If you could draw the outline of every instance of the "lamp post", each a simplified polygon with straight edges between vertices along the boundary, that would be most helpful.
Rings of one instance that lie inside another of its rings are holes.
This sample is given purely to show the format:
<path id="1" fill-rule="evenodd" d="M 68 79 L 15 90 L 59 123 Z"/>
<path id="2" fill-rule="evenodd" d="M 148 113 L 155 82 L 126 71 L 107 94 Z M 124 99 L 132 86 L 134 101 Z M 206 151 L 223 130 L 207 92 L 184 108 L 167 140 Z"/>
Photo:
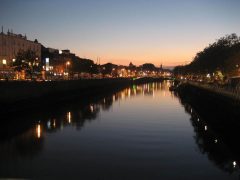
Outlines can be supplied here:
<path id="1" fill-rule="evenodd" d="M 69 71 L 70 61 L 67 61 L 66 64 L 66 71 L 68 79 L 69 79 Z"/>
<path id="2" fill-rule="evenodd" d="M 4 71 L 5 69 L 5 65 L 6 67 L 7 63 L 6 59 L 4 59 L 2 60 L 3 68 L 3 73 L 4 73 L 6 78 L 5 79 L 7 80 L 6 72 Z"/>
<path id="3" fill-rule="evenodd" d="M 70 64 L 70 61 L 67 61 L 66 64 L 66 72 L 68 72 L 68 68 Z"/>

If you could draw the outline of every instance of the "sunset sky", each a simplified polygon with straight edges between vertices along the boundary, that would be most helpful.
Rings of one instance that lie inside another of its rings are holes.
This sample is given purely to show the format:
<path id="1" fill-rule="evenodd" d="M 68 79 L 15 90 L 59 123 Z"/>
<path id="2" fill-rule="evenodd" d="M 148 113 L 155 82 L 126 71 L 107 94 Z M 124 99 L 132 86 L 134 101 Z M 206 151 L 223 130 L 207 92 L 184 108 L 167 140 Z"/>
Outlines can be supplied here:
<path id="1" fill-rule="evenodd" d="M 101 63 L 109 62 L 127 65 L 130 61 L 134 64 L 139 65 L 145 62 L 153 63 L 158 66 L 162 63 L 164 66 L 174 66 L 180 64 L 184 64 L 192 60 L 196 53 L 217 39 L 227 34 L 236 33 L 240 35 L 240 0 L 50 0 L 1 0 L 0 13 L 1 20 L 0 25 L 4 26 L 5 33 L 9 27 L 16 33 L 27 34 L 28 39 L 34 40 L 36 38 L 45 46 L 60 49 L 69 49 L 81 57 L 89 58 L 96 61 L 97 57 L 101 58 Z"/>

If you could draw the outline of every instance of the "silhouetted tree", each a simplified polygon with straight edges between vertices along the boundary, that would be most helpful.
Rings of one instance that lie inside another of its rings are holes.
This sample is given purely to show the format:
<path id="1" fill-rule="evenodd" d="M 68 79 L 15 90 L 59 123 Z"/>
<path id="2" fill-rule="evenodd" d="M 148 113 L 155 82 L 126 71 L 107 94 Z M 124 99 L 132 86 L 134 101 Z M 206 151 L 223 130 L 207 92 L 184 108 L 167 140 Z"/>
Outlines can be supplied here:
<path id="1" fill-rule="evenodd" d="M 177 74 L 197 74 L 212 73 L 218 70 L 222 71 L 226 76 L 233 68 L 233 64 L 239 64 L 235 62 L 237 57 L 239 57 L 238 52 L 239 54 L 240 48 L 240 37 L 239 37 L 235 34 L 231 34 L 221 38 L 212 44 L 211 44 L 202 51 L 197 53 L 193 60 L 189 65 L 183 66 L 179 66 L 175 67 L 174 72 L 175 76 Z M 234 58 L 235 56 L 235 60 L 233 60 Z"/>
<path id="2" fill-rule="evenodd" d="M 25 70 L 28 74 L 32 75 L 33 71 L 40 71 L 40 65 L 39 67 L 36 63 L 36 60 L 37 56 L 35 52 L 29 49 L 30 50 L 24 51 L 22 50 L 17 53 L 19 54 L 17 54 L 15 62 L 14 61 L 13 66 L 15 66 L 15 70 L 18 71 Z"/>
<path id="3" fill-rule="evenodd" d="M 155 68 L 154 64 L 148 63 L 146 63 L 142 65 L 142 70 L 147 71 L 152 71 L 156 70 L 156 66 Z"/>
<path id="4" fill-rule="evenodd" d="M 98 73 L 98 69 L 96 64 L 94 64 L 94 62 L 92 60 L 79 58 L 78 57 L 74 59 L 72 63 L 71 70 L 71 71 L 76 72 L 84 72 L 94 74 Z"/>

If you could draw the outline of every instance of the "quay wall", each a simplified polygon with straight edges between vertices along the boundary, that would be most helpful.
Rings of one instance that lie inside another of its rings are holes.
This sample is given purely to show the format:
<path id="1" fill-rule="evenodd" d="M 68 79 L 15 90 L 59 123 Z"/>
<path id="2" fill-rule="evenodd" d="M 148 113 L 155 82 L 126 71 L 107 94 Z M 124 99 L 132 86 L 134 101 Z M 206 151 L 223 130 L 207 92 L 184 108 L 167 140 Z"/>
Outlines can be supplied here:
<path id="1" fill-rule="evenodd" d="M 195 96 L 199 96 L 206 100 L 207 101 L 219 101 L 219 103 L 222 103 L 226 105 L 230 105 L 239 106 L 240 104 L 240 91 L 238 90 L 230 89 L 221 87 L 217 87 L 212 85 L 205 84 L 194 82 L 188 81 L 184 81 L 186 82 L 177 82 L 180 84 L 177 89 L 178 93 L 179 91 L 184 92 L 182 91 L 189 92 L 194 92 Z"/>
<path id="2" fill-rule="evenodd" d="M 179 98 L 181 103 L 190 110 L 187 111 L 192 115 L 191 119 L 195 118 L 197 124 L 204 123 L 215 133 L 216 137 L 219 137 L 221 141 L 233 150 L 238 153 L 240 149 L 238 145 L 236 140 L 240 138 L 240 120 L 239 122 L 240 116 L 240 110 L 239 112 L 240 105 L 240 101 L 233 95 L 228 93 L 228 94 L 223 93 L 215 88 L 210 88 L 211 86 L 206 87 L 191 83 L 186 83 L 181 83 L 177 89 L 176 94 Z M 203 125 L 200 130 L 205 133 L 204 126 Z"/>
<path id="3" fill-rule="evenodd" d="M 111 78 L 107 79 L 87 79 L 77 80 L 55 81 L 34 82 L 30 81 L 18 81 L 0 82 L 0 104 L 2 108 L 0 109 L 0 113 L 5 112 L 10 112 L 17 108 L 21 108 L 22 105 L 28 108 L 31 106 L 48 105 L 53 103 L 64 102 L 62 101 L 73 100 L 77 97 L 81 97 L 88 98 L 88 97 L 107 92 L 113 92 L 121 88 L 127 87 L 133 84 L 139 84 L 158 81 L 162 81 L 164 78 L 143 78 L 134 80 L 131 78 Z"/>
<path id="4" fill-rule="evenodd" d="M 236 89 L 229 88 L 216 86 L 205 84 L 198 83 L 192 82 L 188 82 L 188 84 L 190 84 L 192 86 L 203 89 L 204 90 L 208 91 L 212 93 L 214 93 L 220 96 L 222 96 L 226 98 L 229 98 L 236 101 L 240 101 L 240 91 Z"/>
<path id="5" fill-rule="evenodd" d="M 56 81 L 33 82 L 20 81 L 4 82 L 0 82 L 0 100 L 1 104 L 3 103 L 10 104 L 15 102 L 24 101 L 30 98 L 49 97 L 58 97 L 60 100 L 64 96 L 71 96 L 74 91 L 74 94 L 79 93 L 83 93 L 83 91 L 96 91 L 103 90 L 104 88 L 124 86 L 132 83 L 132 79 L 96 79 L 88 80 L 81 80 Z"/>

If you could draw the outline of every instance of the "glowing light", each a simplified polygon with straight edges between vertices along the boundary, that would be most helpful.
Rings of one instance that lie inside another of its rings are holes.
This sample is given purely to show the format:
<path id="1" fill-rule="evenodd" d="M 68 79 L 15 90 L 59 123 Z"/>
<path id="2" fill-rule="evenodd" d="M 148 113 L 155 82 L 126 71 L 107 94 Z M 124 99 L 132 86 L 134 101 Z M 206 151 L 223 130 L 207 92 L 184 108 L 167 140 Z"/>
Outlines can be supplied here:
<path id="1" fill-rule="evenodd" d="M 94 108 L 92 104 L 90 107 L 91 112 L 95 111 L 94 110 Z"/>
<path id="2" fill-rule="evenodd" d="M 65 64 L 70 65 L 70 61 L 66 61 L 68 62 Z"/>
<path id="3" fill-rule="evenodd" d="M 59 50 L 59 54 L 62 54 L 62 50 Z"/>
<path id="4" fill-rule="evenodd" d="M 233 167 L 235 168 L 237 164 L 236 161 L 233 161 Z"/>
<path id="5" fill-rule="evenodd" d="M 51 124 L 50 119 L 47 123 L 47 125 L 48 129 L 51 129 Z"/>
<path id="6" fill-rule="evenodd" d="M 41 126 L 42 125 L 38 124 L 36 129 L 37 137 L 40 138 L 41 136 Z"/>
<path id="7" fill-rule="evenodd" d="M 15 60 L 17 59 L 12 59 L 13 62 L 17 61 Z"/>
<path id="8" fill-rule="evenodd" d="M 131 89 L 129 87 L 128 92 L 128 98 L 132 97 L 131 96 Z"/>
<path id="9" fill-rule="evenodd" d="M 121 99 L 125 99 L 125 95 L 123 91 L 121 94 Z"/>
<path id="10" fill-rule="evenodd" d="M 53 126 L 55 129 L 56 125 L 56 120 L 54 118 L 53 122 Z"/>
<path id="11" fill-rule="evenodd" d="M 219 141 L 216 139 L 213 141 L 216 143 Z"/>
<path id="12" fill-rule="evenodd" d="M 50 62 L 49 58 L 45 58 L 46 66 L 46 71 L 49 71 L 49 60 Z"/>
<path id="13" fill-rule="evenodd" d="M 71 112 L 68 112 L 67 114 L 68 120 L 69 125 L 71 122 Z"/>
<path id="14" fill-rule="evenodd" d="M 207 126 L 204 127 L 205 131 L 207 131 Z"/>
<path id="15" fill-rule="evenodd" d="M 3 59 L 2 62 L 2 64 L 6 65 L 7 63 L 6 59 Z"/>

